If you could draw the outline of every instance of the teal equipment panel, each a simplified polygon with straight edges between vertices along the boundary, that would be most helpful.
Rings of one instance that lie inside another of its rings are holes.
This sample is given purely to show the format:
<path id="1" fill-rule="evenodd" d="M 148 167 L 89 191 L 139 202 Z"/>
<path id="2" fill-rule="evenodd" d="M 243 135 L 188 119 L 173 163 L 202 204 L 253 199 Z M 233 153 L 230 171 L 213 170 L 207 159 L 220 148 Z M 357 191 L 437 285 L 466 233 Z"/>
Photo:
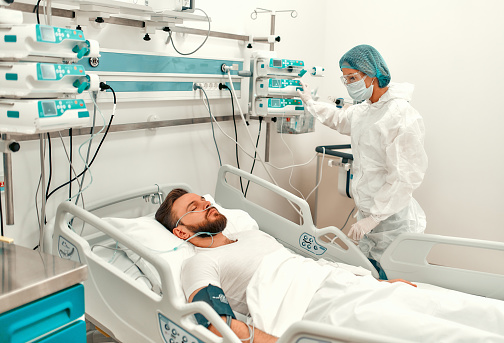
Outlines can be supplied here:
<path id="1" fill-rule="evenodd" d="M 268 100 L 268 107 L 271 108 L 283 108 L 287 106 L 294 105 L 296 105 L 296 110 L 304 110 L 303 105 L 301 100 L 295 99 L 287 99 L 275 98 L 271 98 L 269 99 Z"/>
<path id="2" fill-rule="evenodd" d="M 227 65 L 238 64 L 239 70 L 243 70 L 243 62 L 232 61 L 228 60 L 207 59 L 151 55 L 112 52 L 100 52 L 99 62 L 97 66 L 92 66 L 89 59 L 84 59 L 79 62 L 89 71 L 100 71 L 130 73 L 148 73 L 163 74 L 167 73 L 174 74 L 191 74 L 224 75 L 220 68 L 223 63 Z M 232 70 L 231 75 L 237 75 L 238 71 Z"/>
<path id="3" fill-rule="evenodd" d="M 60 64 L 38 63 L 37 66 L 37 80 L 45 80 L 43 81 L 52 80 L 60 80 L 66 76 L 86 76 L 85 71 L 83 66 L 79 65 Z"/>
<path id="4" fill-rule="evenodd" d="M 81 317 L 84 313 L 84 288 L 82 284 L 79 284 L 63 290 L 22 306 L 0 314 L 0 343 L 23 343 L 34 339 L 46 333 L 59 328 Z M 80 342 L 76 336 L 67 342 Z M 85 339 L 85 330 L 83 338 Z"/>
<path id="5" fill-rule="evenodd" d="M 291 86 L 301 86 L 300 81 L 300 80 L 283 79 L 279 79 L 271 78 L 273 79 L 269 79 L 269 87 L 272 88 L 285 88 Z"/>
<path id="6" fill-rule="evenodd" d="M 124 80 L 120 81 L 106 81 L 107 84 L 113 88 L 115 92 L 192 92 L 194 82 L 204 82 L 197 75 L 215 76 L 217 78 L 221 78 L 227 75 L 221 71 L 222 64 L 231 65 L 236 64 L 239 66 L 239 70 L 243 70 L 243 62 L 226 60 L 179 57 L 139 54 L 116 52 L 102 52 L 97 64 L 95 59 L 82 59 L 79 63 L 87 70 L 98 74 L 110 72 L 117 73 Z M 157 76 L 176 76 L 177 80 L 169 81 L 165 80 L 161 81 L 145 81 L 145 78 L 153 75 Z M 236 91 L 241 90 L 241 82 L 232 82 Z M 187 77 L 189 81 L 179 81 L 181 77 Z M 238 71 L 232 70 L 231 75 L 237 75 Z M 142 77 L 144 80 L 134 80 L 138 77 Z"/>
<path id="7" fill-rule="evenodd" d="M 76 30 L 45 25 L 36 25 L 36 38 L 38 42 L 55 43 L 61 43 L 63 40 L 68 39 L 80 41 L 85 41 L 85 39 L 82 30 Z"/>
<path id="8" fill-rule="evenodd" d="M 269 66 L 273 68 L 278 68 L 283 69 L 289 67 L 303 67 L 305 62 L 298 60 L 278 59 L 272 58 L 271 57 Z"/>
<path id="9" fill-rule="evenodd" d="M 81 99 L 62 99 L 60 100 L 45 100 L 39 101 L 38 106 L 38 114 L 39 118 L 58 117 L 63 115 L 66 111 L 73 110 L 83 110 L 78 113 L 79 118 L 85 117 L 89 117 L 89 113 L 86 109 L 85 102 Z"/>

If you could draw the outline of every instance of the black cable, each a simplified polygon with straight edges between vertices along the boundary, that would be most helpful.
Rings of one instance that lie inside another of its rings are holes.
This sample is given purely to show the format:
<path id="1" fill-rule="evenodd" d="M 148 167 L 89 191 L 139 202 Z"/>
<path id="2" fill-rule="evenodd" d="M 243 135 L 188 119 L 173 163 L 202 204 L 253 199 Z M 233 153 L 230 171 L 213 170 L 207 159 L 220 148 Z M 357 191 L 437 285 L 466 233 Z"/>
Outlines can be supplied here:
<path id="1" fill-rule="evenodd" d="M 69 143 L 70 147 L 69 162 L 69 179 L 70 181 L 72 177 L 72 173 L 73 153 L 73 130 L 71 127 L 69 130 Z M 73 198 L 72 197 L 72 183 L 70 183 L 69 186 L 69 199 Z"/>
<path id="2" fill-rule="evenodd" d="M 67 182 L 59 186 L 49 193 L 46 200 L 53 194 L 60 189 L 65 186 L 70 184 L 78 178 L 82 176 L 93 163 L 106 137 L 108 133 L 112 123 L 114 115 L 112 115 L 110 119 L 107 127 L 103 137 L 102 138 L 92 158 L 90 163 L 84 169 L 81 173 Z M 116 96 L 114 90 L 109 86 L 102 82 L 101 81 L 100 86 L 102 90 L 106 89 L 110 89 L 113 93 L 114 99 L 114 104 L 116 104 Z"/>
<path id="3" fill-rule="evenodd" d="M 343 230 L 348 222 L 349 219 L 355 209 L 355 207 L 354 207 L 349 214 L 343 226 L 340 230 Z"/>
<path id="4" fill-rule="evenodd" d="M 237 166 L 238 169 L 240 169 L 239 159 L 238 142 L 237 124 L 236 123 L 234 105 L 234 98 L 231 89 L 226 85 L 221 83 L 219 88 L 223 88 L 228 90 L 230 94 L 232 111 L 232 115 L 234 127 L 235 135 L 235 143 L 236 141 L 235 147 L 235 151 Z M 240 185 L 242 194 L 244 194 L 244 191 L 242 182 L 242 178 L 240 176 Z"/>
<path id="5" fill-rule="evenodd" d="M 39 12 L 40 4 L 41 0 L 38 0 L 33 10 L 34 13 L 36 13 L 37 23 L 38 24 L 40 24 Z"/>
<path id="6" fill-rule="evenodd" d="M 221 165 L 222 167 L 222 163 L 220 154 L 218 146 L 216 141 L 214 128 L 213 121 L 213 117 L 211 111 L 208 97 L 204 89 L 200 87 L 199 89 L 202 91 L 205 96 L 208 107 L 208 110 L 210 115 L 210 119 L 213 137 L 219 160 L 220 167 Z"/>
<path id="7" fill-rule="evenodd" d="M 47 199 L 58 190 L 74 181 L 85 173 L 93 163 L 106 137 L 112 122 L 113 118 L 113 116 L 111 116 L 109 123 L 103 137 L 99 144 L 91 161 L 84 169 L 80 174 L 63 184 L 59 186 L 52 191 L 48 194 Z"/>
<path id="8" fill-rule="evenodd" d="M 263 117 L 259 116 L 259 126 L 258 133 L 255 150 L 253 162 L 250 173 L 251 175 L 253 172 L 253 170 L 255 165 L 257 153 L 257 149 L 260 137 L 262 124 Z M 248 189 L 250 184 L 250 180 L 248 180 L 244 195 L 245 198 L 247 195 Z"/>
<path id="9" fill-rule="evenodd" d="M 45 197 L 47 202 L 49 190 L 51 184 L 52 178 L 52 156 L 51 139 L 49 131 L 47 134 L 48 144 L 48 151 L 49 169 L 49 173 L 48 180 Z"/>

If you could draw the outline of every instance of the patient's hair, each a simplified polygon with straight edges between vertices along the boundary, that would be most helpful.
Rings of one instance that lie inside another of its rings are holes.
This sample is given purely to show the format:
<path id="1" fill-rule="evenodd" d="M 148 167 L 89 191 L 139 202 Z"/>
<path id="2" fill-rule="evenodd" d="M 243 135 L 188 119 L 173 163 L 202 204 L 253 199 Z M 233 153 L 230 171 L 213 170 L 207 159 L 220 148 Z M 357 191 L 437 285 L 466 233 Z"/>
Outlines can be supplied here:
<path id="1" fill-rule="evenodd" d="M 164 201 L 161 205 L 157 211 L 155 215 L 155 219 L 159 222 L 172 233 L 177 221 L 177 219 L 172 211 L 173 203 L 182 196 L 189 192 L 183 189 L 178 188 L 172 190 L 166 197 Z"/>

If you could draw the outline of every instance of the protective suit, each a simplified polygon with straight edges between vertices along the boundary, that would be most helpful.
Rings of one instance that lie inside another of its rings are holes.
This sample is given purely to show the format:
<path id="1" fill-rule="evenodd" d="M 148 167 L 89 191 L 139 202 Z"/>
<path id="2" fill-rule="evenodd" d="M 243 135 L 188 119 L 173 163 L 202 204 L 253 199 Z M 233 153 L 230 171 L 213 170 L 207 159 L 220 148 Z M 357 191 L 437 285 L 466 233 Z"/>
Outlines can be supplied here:
<path id="1" fill-rule="evenodd" d="M 390 88 L 374 103 L 368 100 L 345 109 L 336 108 L 333 104 L 318 102 L 308 99 L 306 105 L 308 111 L 324 124 L 346 135 L 351 135 L 352 152 L 354 157 L 352 186 L 353 196 L 358 210 L 358 220 L 365 218 L 374 218 L 380 222 L 359 241 L 359 247 L 368 258 L 379 261 L 385 249 L 400 233 L 409 232 L 423 233 L 426 225 L 425 213 L 411 194 L 422 182 L 428 163 L 424 147 L 424 125 L 421 116 L 409 103 L 414 86 L 406 83 L 400 84 L 386 82 Z"/>

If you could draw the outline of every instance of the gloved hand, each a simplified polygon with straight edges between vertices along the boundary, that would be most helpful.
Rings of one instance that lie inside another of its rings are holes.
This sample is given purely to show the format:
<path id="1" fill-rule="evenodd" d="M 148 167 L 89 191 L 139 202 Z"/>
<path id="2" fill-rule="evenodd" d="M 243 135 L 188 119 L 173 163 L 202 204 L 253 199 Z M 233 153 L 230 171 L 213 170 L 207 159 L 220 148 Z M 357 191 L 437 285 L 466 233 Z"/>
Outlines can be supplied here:
<path id="1" fill-rule="evenodd" d="M 374 216 L 370 216 L 368 217 L 360 220 L 351 226 L 351 228 L 348 234 L 348 237 L 356 241 L 358 241 L 362 239 L 364 235 L 368 233 L 376 227 L 380 222 L 373 217 Z"/>
<path id="2" fill-rule="evenodd" d="M 302 101 L 306 103 L 307 102 L 312 99 L 312 94 L 311 90 L 308 85 L 301 81 L 300 82 L 301 86 L 303 90 L 302 91 L 298 90 L 297 91 L 298 95 L 301 97 Z"/>

